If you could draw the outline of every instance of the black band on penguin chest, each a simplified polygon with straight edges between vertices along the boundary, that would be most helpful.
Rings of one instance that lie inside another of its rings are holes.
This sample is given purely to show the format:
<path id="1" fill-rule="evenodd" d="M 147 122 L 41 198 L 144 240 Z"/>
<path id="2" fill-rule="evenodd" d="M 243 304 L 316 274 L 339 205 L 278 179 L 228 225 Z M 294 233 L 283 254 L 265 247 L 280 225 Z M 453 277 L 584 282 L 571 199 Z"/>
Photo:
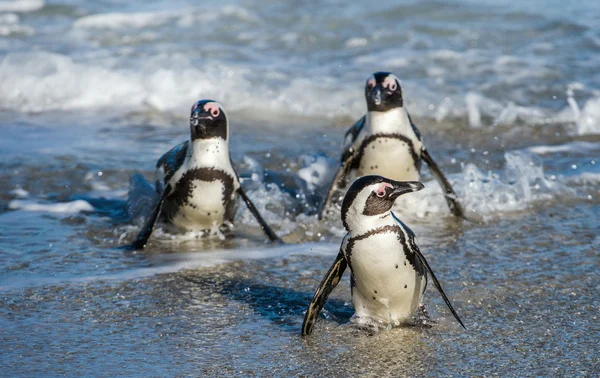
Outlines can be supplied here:
<path id="1" fill-rule="evenodd" d="M 406 143 L 417 170 L 418 172 L 420 169 L 421 161 L 420 157 L 417 153 L 413 144 L 412 140 L 401 134 L 397 133 L 378 133 L 369 136 L 363 140 L 361 144 L 356 157 L 353 161 L 352 168 L 357 169 L 360 165 L 361 161 L 364 156 L 367 146 L 372 143 L 381 138 L 395 139 L 400 140 Z"/>
<path id="2" fill-rule="evenodd" d="M 163 206 L 164 215 L 169 219 L 173 217 L 181 206 L 188 205 L 192 196 L 194 195 L 194 181 L 213 182 L 218 180 L 222 182 L 223 186 L 222 194 L 221 198 L 215 198 L 214 201 L 220 201 L 226 209 L 227 208 L 232 196 L 234 189 L 234 177 L 222 170 L 211 168 L 197 168 L 186 171 L 182 176 L 180 180 L 176 183 L 172 194 L 167 197 Z"/>
<path id="3" fill-rule="evenodd" d="M 352 271 L 352 253 L 356 243 L 357 242 L 379 234 L 391 233 L 395 233 L 399 242 L 402 246 L 406 259 L 420 276 L 422 276 L 426 273 L 425 269 L 413 249 L 418 248 L 410 236 L 408 241 L 401 227 L 397 225 L 389 225 L 374 229 L 368 232 L 358 236 L 350 238 L 346 247 L 346 256 L 349 267 Z M 390 248 L 394 248 L 394 246 L 390 246 Z"/>

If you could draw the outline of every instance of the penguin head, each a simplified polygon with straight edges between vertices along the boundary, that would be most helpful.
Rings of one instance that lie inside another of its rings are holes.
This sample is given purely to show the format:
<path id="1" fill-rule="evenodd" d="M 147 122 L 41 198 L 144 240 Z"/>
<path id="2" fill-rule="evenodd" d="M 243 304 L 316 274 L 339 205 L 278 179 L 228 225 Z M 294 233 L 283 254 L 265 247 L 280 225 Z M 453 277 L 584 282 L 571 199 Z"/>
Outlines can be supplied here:
<path id="1" fill-rule="evenodd" d="M 227 140 L 228 136 L 228 122 L 226 114 L 222 106 L 217 102 L 210 100 L 202 100 L 195 103 L 191 109 L 190 124 L 191 136 L 192 140 L 201 139 L 209 139 L 217 137 Z"/>
<path id="2" fill-rule="evenodd" d="M 423 184 L 417 181 L 396 181 L 380 176 L 371 175 L 364 176 L 354 181 L 348 190 L 342 203 L 341 213 L 342 221 L 346 230 L 350 232 L 362 230 L 369 230 L 376 226 L 378 220 L 382 219 L 388 215 L 395 201 L 400 195 L 418 191 L 424 188 Z"/>
<path id="3" fill-rule="evenodd" d="M 372 111 L 385 112 L 394 108 L 403 107 L 403 102 L 402 91 L 399 79 L 394 74 L 387 72 L 376 72 L 366 81 L 365 88 L 365 93 L 368 111 Z"/>

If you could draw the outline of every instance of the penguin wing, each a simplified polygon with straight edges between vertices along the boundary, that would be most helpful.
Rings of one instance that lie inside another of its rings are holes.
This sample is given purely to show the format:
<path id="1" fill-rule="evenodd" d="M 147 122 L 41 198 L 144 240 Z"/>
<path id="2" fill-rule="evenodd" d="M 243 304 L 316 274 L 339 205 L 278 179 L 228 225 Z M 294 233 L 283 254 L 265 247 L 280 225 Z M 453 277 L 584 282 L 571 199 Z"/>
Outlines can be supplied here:
<path id="1" fill-rule="evenodd" d="M 364 127 L 366 115 L 358 120 L 355 124 L 346 131 L 342 145 L 341 160 L 341 164 L 336 173 L 328 190 L 327 194 L 318 211 L 318 220 L 322 219 L 325 211 L 330 205 L 332 195 L 339 187 L 343 187 L 346 183 L 349 171 L 352 166 L 355 151 L 353 146 L 357 140 Z"/>
<path id="2" fill-rule="evenodd" d="M 321 220 L 322 219 L 326 209 L 330 206 L 330 203 L 334 192 L 339 188 L 341 183 L 345 183 L 351 168 L 353 160 L 353 156 L 351 153 L 342 163 L 335 175 L 329 188 L 327 194 L 325 198 L 321 204 L 318 213 L 318 219 Z"/>
<path id="3" fill-rule="evenodd" d="M 131 247 L 135 250 L 142 249 L 146 247 L 147 242 L 151 235 L 156 222 L 160 215 L 164 201 L 171 189 L 168 184 L 164 191 L 163 191 L 159 200 L 146 220 L 140 231 Z"/>
<path id="4" fill-rule="evenodd" d="M 157 175 L 157 180 L 156 187 L 158 192 L 160 193 L 164 192 L 164 188 L 178 169 L 182 166 L 188 151 L 189 141 L 185 141 L 174 147 L 163 155 L 157 162 L 156 167 Z"/>
<path id="5" fill-rule="evenodd" d="M 348 159 L 349 155 L 351 155 L 355 152 L 352 147 L 358 138 L 360 134 L 364 127 L 366 119 L 366 115 L 364 115 L 352 126 L 346 131 L 342 145 L 341 162 L 342 164 Z"/>
<path id="6" fill-rule="evenodd" d="M 419 141 L 422 141 L 421 133 L 420 132 L 416 125 L 413 122 L 411 118 L 409 113 L 407 111 L 407 115 L 412 129 L 416 136 Z"/>
<path id="7" fill-rule="evenodd" d="M 246 205 L 257 221 L 263 231 L 271 241 L 276 243 L 285 244 L 277 235 L 267 223 L 261 215 L 256 207 L 250 199 L 241 185 L 241 180 L 240 180 L 232 160 L 230 158 L 230 163 L 234 173 L 235 177 L 239 184 L 238 192 L 246 204 Z"/>
<path id="8" fill-rule="evenodd" d="M 441 170 L 432 158 L 427 150 L 424 145 L 421 150 L 421 157 L 425 162 L 428 166 L 430 171 L 434 177 L 438 182 L 442 188 L 447 203 L 450 210 L 453 215 L 461 218 L 465 218 L 464 212 L 456 194 L 451 185 Z"/>
<path id="9" fill-rule="evenodd" d="M 412 250 L 417 256 L 420 261 L 425 267 L 428 273 L 430 274 L 436 288 L 438 290 L 447 306 L 455 318 L 466 331 L 466 328 L 456 312 L 453 307 L 450 301 L 443 290 L 438 280 L 430 266 L 418 247 L 414 241 L 415 234 L 401 221 L 396 216 L 392 211 L 391 213 L 393 218 L 402 228 L 406 230 L 410 240 L 409 244 Z"/>
<path id="10" fill-rule="evenodd" d="M 318 287 L 306 312 L 302 326 L 302 336 L 306 336 L 311 334 L 319 314 L 323 307 L 327 299 L 330 294 L 340 281 L 343 274 L 347 266 L 347 262 L 341 249 L 340 250 L 333 264 L 330 268 Z"/>

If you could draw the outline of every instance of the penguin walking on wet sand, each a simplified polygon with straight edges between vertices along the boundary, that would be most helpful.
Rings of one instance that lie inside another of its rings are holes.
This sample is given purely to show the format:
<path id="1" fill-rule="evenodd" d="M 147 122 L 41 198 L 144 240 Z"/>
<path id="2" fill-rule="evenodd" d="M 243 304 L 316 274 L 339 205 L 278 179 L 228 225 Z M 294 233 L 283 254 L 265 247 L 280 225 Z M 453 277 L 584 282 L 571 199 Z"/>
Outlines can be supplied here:
<path id="1" fill-rule="evenodd" d="M 397 325 L 407 322 L 412 318 L 420 304 L 427 284 L 429 274 L 451 312 L 462 327 L 466 329 L 444 292 L 434 273 L 415 242 L 415 234 L 391 212 L 392 205 L 400 195 L 421 190 L 425 187 L 419 182 L 403 182 L 391 180 L 383 177 L 370 175 L 359 178 L 350 187 L 343 200 L 341 214 L 343 225 L 348 232 L 343 240 L 337 257 L 317 289 L 306 313 L 302 327 L 302 336 L 311 334 L 319 314 L 329 295 L 338 283 L 347 266 L 351 271 L 351 294 L 355 312 L 354 318 L 359 325 L 373 322 L 388 325 Z"/>
<path id="2" fill-rule="evenodd" d="M 431 172 L 441 186 L 450 210 L 455 216 L 464 217 L 464 212 L 451 185 L 437 165 L 422 142 L 421 135 L 404 106 L 402 90 L 399 79 L 393 74 L 388 72 L 376 72 L 366 81 L 365 94 L 367 105 L 367 113 L 346 132 L 342 146 L 341 165 L 335 176 L 319 211 L 320 220 L 329 206 L 334 192 L 340 188 L 345 187 L 350 176 L 357 177 L 374 174 L 401 181 L 420 181 L 420 169 L 422 160 L 428 165 Z"/>
<path id="3" fill-rule="evenodd" d="M 275 242 L 282 242 L 264 220 L 241 186 L 239 178 L 234 169 L 229 152 L 229 126 L 226 114 L 221 105 L 211 100 L 201 100 L 192 105 L 190 120 L 191 139 L 176 146 L 163 155 L 156 164 L 156 189 L 160 197 L 133 244 L 134 249 L 144 248 L 159 217 L 181 228 L 191 230 L 202 230 L 220 226 L 226 222 L 232 222 L 236 208 L 238 194 L 241 196 L 269 239 Z"/>

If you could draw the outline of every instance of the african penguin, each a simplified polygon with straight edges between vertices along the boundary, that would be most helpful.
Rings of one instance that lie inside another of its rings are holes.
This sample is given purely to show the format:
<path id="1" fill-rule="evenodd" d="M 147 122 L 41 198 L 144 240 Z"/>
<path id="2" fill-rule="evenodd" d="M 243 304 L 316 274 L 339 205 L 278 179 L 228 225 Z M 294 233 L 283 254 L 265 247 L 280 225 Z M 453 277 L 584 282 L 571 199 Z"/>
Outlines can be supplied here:
<path id="1" fill-rule="evenodd" d="M 399 79 L 393 74 L 388 72 L 376 72 L 366 81 L 365 94 L 367 105 L 367 113 L 346 132 L 342 146 L 341 163 L 319 212 L 320 219 L 329 205 L 333 194 L 337 189 L 345 187 L 349 179 L 372 174 L 385 176 L 395 180 L 408 181 L 420 180 L 421 161 L 427 163 L 432 174 L 441 185 L 451 212 L 456 216 L 463 217 L 463 210 L 451 185 L 429 154 L 422 141 L 421 135 L 404 106 L 402 90 Z"/>
<path id="2" fill-rule="evenodd" d="M 236 210 L 237 194 L 241 196 L 267 236 L 272 241 L 282 242 L 264 220 L 241 186 L 239 178 L 235 171 L 230 158 L 228 141 L 229 133 L 228 119 L 221 105 L 211 100 L 201 100 L 192 105 L 190 120 L 191 139 L 176 146 L 163 155 L 156 164 L 156 190 L 161 197 L 134 242 L 134 249 L 144 248 L 159 217 L 180 228 L 191 230 L 202 230 L 220 226 L 226 222 L 232 222 Z"/>
<path id="3" fill-rule="evenodd" d="M 342 223 L 347 231 L 336 259 L 317 289 L 306 313 L 302 327 L 302 335 L 310 335 L 320 312 L 331 292 L 339 282 L 346 267 L 351 269 L 351 294 L 355 313 L 354 318 L 359 324 L 372 323 L 395 326 L 407 322 L 413 317 L 421 301 L 426 287 L 429 274 L 451 312 L 464 329 L 464 326 L 442 289 L 436 277 L 415 242 L 415 234 L 390 211 L 396 199 L 403 194 L 421 190 L 424 186 L 419 182 L 411 181 L 407 182 L 397 181 L 379 176 L 369 175 L 357 179 L 351 186 L 343 199 L 341 213 Z"/>

